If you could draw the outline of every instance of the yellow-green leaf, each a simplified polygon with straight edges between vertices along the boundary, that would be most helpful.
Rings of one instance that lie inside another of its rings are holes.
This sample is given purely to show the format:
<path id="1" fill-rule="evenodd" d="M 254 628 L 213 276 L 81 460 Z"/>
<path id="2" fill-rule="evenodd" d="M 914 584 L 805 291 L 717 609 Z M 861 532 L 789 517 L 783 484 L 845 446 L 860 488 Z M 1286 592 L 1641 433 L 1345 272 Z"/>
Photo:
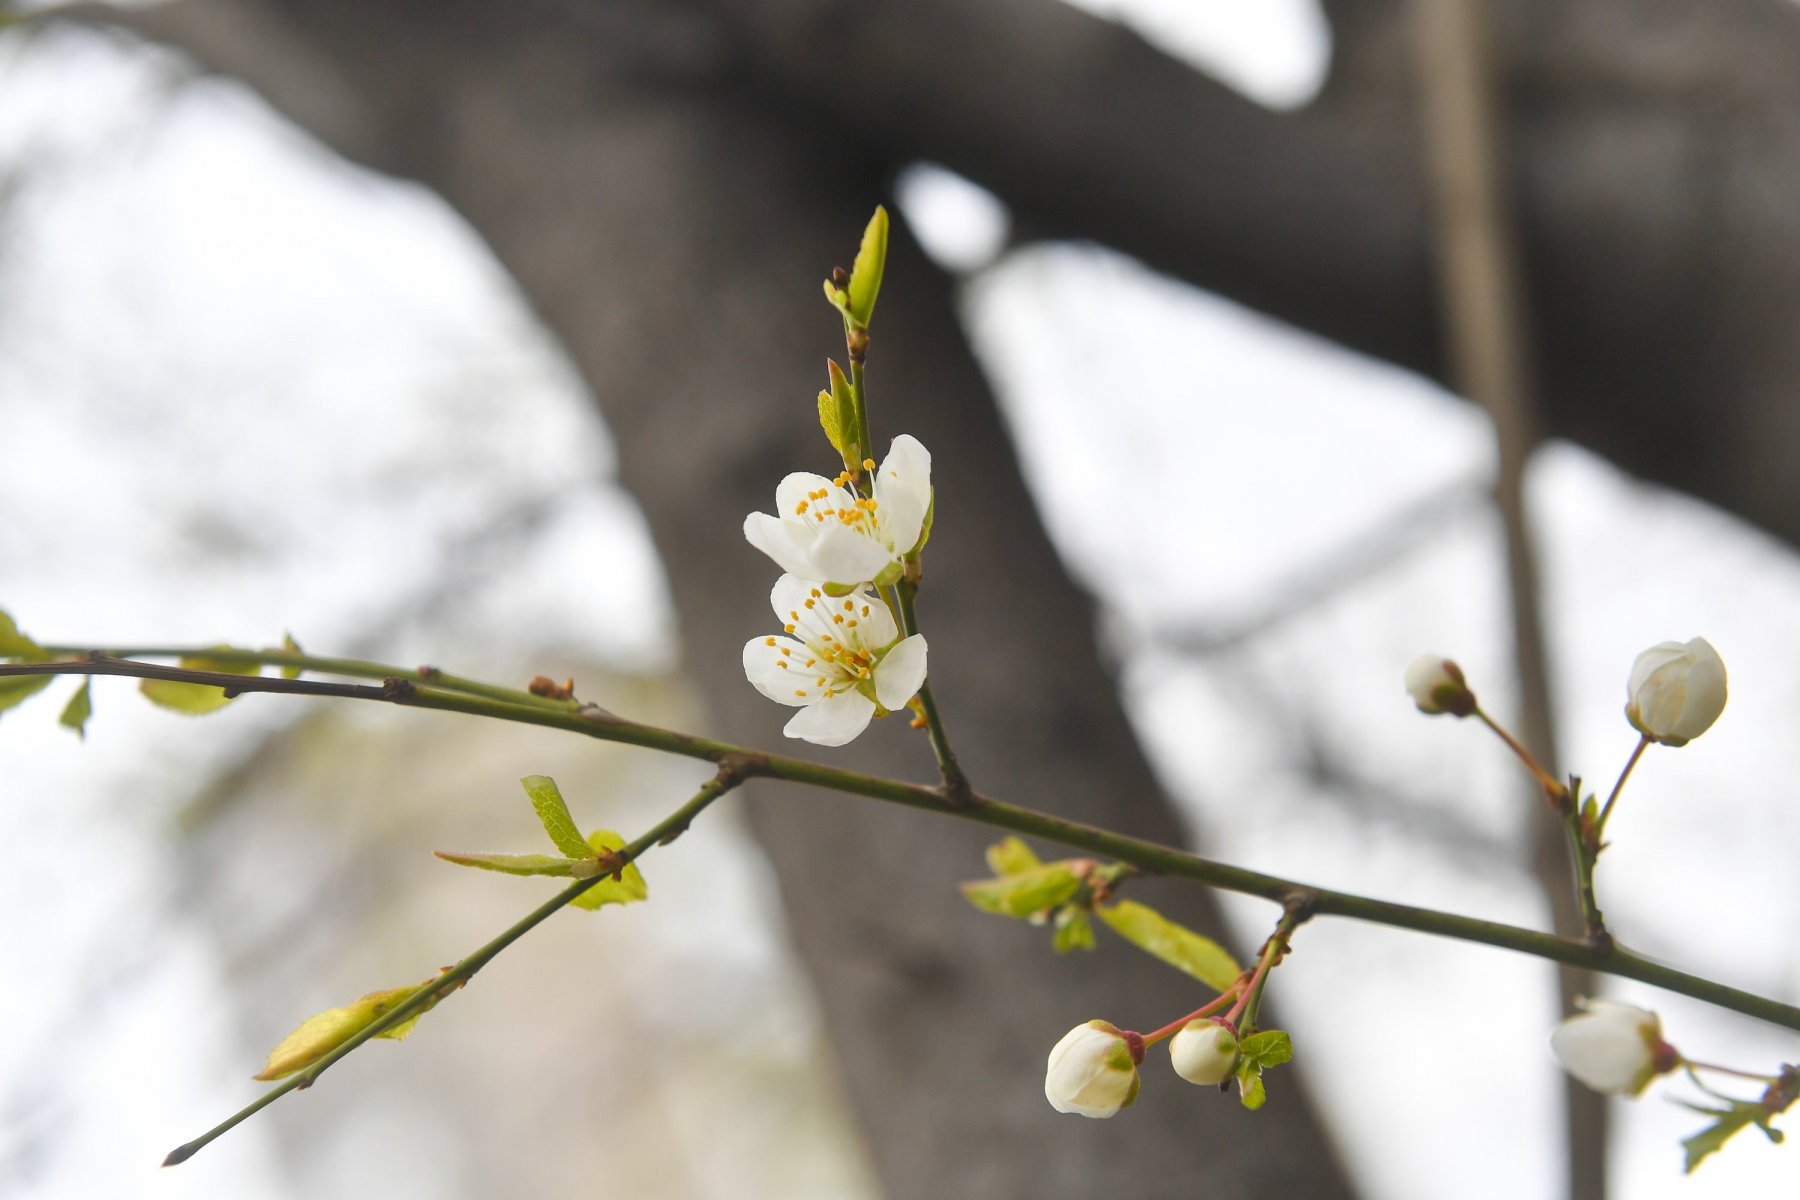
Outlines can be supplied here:
<path id="1" fill-rule="evenodd" d="M 27 662 L 49 661 L 51 655 L 34 641 L 20 632 L 13 618 L 5 610 L 0 610 L 0 658 L 14 659 Z"/>
<path id="2" fill-rule="evenodd" d="M 865 329 L 869 326 L 884 272 L 889 236 L 889 218 L 884 207 L 878 206 L 865 229 L 859 250 L 852 268 L 848 287 L 847 314 L 853 325 Z"/>
<path id="3" fill-rule="evenodd" d="M 433 851 L 436 856 L 451 863 L 515 875 L 587 878 L 597 873 L 596 862 L 592 857 L 576 859 L 552 855 Z"/>
<path id="4" fill-rule="evenodd" d="M 346 1006 L 323 1011 L 308 1018 L 271 1051 L 263 1069 L 252 1078 L 265 1081 L 277 1080 L 311 1066 L 402 1003 L 421 988 L 433 986 L 439 977 L 434 977 L 419 984 L 368 993 Z M 409 1017 L 375 1036 L 398 1040 L 407 1036 L 423 1014 L 442 999 L 434 995 Z"/>
<path id="5" fill-rule="evenodd" d="M 1086 911 L 1075 905 L 1065 905 L 1057 911 L 1053 933 L 1053 950 L 1060 955 L 1077 949 L 1092 950 L 1096 943 L 1090 919 Z"/>
<path id="6" fill-rule="evenodd" d="M 1237 979 L 1243 970 L 1227 951 L 1215 942 L 1166 918 L 1148 906 L 1129 900 L 1122 900 L 1114 904 L 1094 909 L 1096 914 L 1119 934 L 1150 954 L 1200 980 L 1216 990 L 1223 991 Z"/>
<path id="7" fill-rule="evenodd" d="M 72 729 L 85 741 L 85 725 L 92 715 L 91 694 L 91 677 L 84 678 L 78 690 L 70 697 L 59 718 L 59 724 Z"/>
<path id="8" fill-rule="evenodd" d="M 1081 886 L 1081 879 L 1068 861 L 1059 861 L 990 880 L 963 883 L 960 887 L 969 902 L 983 911 L 1016 918 L 1024 918 L 1068 901 Z"/>
<path id="9" fill-rule="evenodd" d="M 225 707 L 231 699 L 220 686 L 158 679 L 143 679 L 139 686 L 141 693 L 155 704 L 188 715 L 204 715 Z M 180 658 L 179 665 L 186 669 L 228 673 L 247 677 L 260 675 L 260 665 L 239 660 L 224 661 L 201 655 Z M 230 646 L 219 646 L 219 650 L 231 650 Z"/>
<path id="10" fill-rule="evenodd" d="M 987 864 L 997 877 L 1018 874 L 1041 865 L 1041 861 L 1025 842 L 1014 834 L 1009 836 L 989 846 L 985 855 Z"/>
<path id="11" fill-rule="evenodd" d="M 617 878 L 604 878 L 570 903 L 574 906 L 595 911 L 606 904 L 624 904 L 645 900 L 647 896 L 647 884 L 635 863 L 627 863 Z M 622 849 L 627 844 L 620 834 L 609 830 L 597 829 L 587 838 L 587 844 L 595 854 L 603 856 L 610 852 Z"/>
<path id="12" fill-rule="evenodd" d="M 48 675 L 0 677 L 0 712 L 15 706 L 49 685 L 53 677 Z"/>
<path id="13" fill-rule="evenodd" d="M 571 858 L 591 858 L 592 854 L 588 844 L 581 836 L 555 781 L 548 776 L 534 775 L 525 777 L 521 781 L 549 837 L 562 853 Z"/>
<path id="14" fill-rule="evenodd" d="M 284 632 L 282 649 L 290 653 L 298 654 L 303 652 L 300 645 L 290 632 Z M 285 666 L 280 669 L 282 678 L 291 680 L 299 678 L 304 670 L 298 666 Z"/>
<path id="15" fill-rule="evenodd" d="M 828 359 L 830 390 L 820 391 L 818 400 L 820 423 L 830 442 L 848 467 L 860 464 L 862 454 L 857 441 L 857 424 L 853 394 L 848 379 L 835 361 Z"/>

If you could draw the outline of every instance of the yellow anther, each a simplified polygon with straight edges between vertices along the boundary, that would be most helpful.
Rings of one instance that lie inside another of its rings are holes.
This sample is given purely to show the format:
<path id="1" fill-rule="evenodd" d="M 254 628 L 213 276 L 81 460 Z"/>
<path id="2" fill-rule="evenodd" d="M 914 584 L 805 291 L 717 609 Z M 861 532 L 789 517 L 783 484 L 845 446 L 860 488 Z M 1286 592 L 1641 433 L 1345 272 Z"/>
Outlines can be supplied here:
<path id="1" fill-rule="evenodd" d="M 791 633 L 795 632 L 796 628 L 795 624 L 789 623 L 784 626 L 784 631 L 791 634 Z"/>
<path id="2" fill-rule="evenodd" d="M 804 607 L 810 609 L 815 606 L 815 600 L 809 598 L 804 601 Z"/>
<path id="3" fill-rule="evenodd" d="M 797 505 L 795 511 L 795 515 L 802 515 L 807 511 L 809 504 L 807 500 L 802 500 Z"/>
<path id="4" fill-rule="evenodd" d="M 788 669 L 788 662 L 778 660 L 776 665 L 782 669 Z"/>
<path id="5" fill-rule="evenodd" d="M 817 681 L 817 685 L 823 687 L 827 683 L 827 679 L 821 676 Z"/>
<path id="6" fill-rule="evenodd" d="M 783 657 L 787 657 L 791 656 L 791 648 L 783 647 L 780 652 Z"/>
<path id="7" fill-rule="evenodd" d="M 861 615 L 865 618 L 869 616 L 871 610 L 869 605 L 866 604 L 862 606 Z"/>
<path id="8" fill-rule="evenodd" d="M 776 645 L 776 638 L 772 635 L 765 637 L 765 645 L 772 647 Z"/>
<path id="9" fill-rule="evenodd" d="M 871 459 L 865 458 L 862 463 L 862 467 L 866 470 L 872 470 L 876 467 L 876 463 Z"/>
<path id="10" fill-rule="evenodd" d="M 844 607 L 846 611 L 854 611 L 854 601 L 850 599 L 846 599 L 844 602 Z"/>
<path id="11" fill-rule="evenodd" d="M 844 620 L 843 616 L 838 614 L 832 614 L 832 620 L 834 624 L 843 624 Z"/>
<path id="12" fill-rule="evenodd" d="M 813 658 L 809 658 L 804 664 L 807 668 L 811 668 L 817 660 Z"/>
<path id="13" fill-rule="evenodd" d="M 855 628 L 860 623 L 855 619 L 850 619 L 847 623 L 847 628 Z"/>
<path id="14" fill-rule="evenodd" d="M 819 598 L 822 594 L 819 588 L 812 588 L 810 591 L 810 595 L 815 598 Z"/>

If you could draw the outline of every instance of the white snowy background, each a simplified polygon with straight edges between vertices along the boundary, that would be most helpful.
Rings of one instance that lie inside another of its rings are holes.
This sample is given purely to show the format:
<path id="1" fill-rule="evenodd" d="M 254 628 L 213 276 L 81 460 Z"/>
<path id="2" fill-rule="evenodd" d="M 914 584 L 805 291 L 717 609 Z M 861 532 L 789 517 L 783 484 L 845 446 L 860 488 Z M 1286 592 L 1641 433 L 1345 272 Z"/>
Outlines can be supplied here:
<path id="1" fill-rule="evenodd" d="M 514 949 L 402 1050 L 382 1043 L 171 1172 L 160 1156 L 257 1094 L 245 1076 L 305 1013 L 429 974 L 517 916 L 520 890 L 436 865 L 431 847 L 530 848 L 519 762 L 558 776 L 588 823 L 641 828 L 695 771 L 641 754 L 300 703 L 242 703 L 202 724 L 150 708 L 125 680 L 99 680 L 86 745 L 53 722 L 66 683 L 0 721 L 0 1197 L 483 1196 L 579 1187 L 600 1177 L 639 1196 L 858 1198 L 874 1189 L 832 1089 L 810 999 L 787 954 L 766 868 L 727 808 L 649 868 L 658 903 L 550 925 Z M 41 641 L 274 644 L 290 628 L 308 648 L 508 678 L 557 667 L 605 682 L 603 701 L 671 724 L 694 719 L 658 563 L 634 503 L 611 483 L 611 443 L 580 383 L 470 231 L 428 192 L 344 166 L 232 83 L 192 77 L 175 57 L 89 30 L 0 34 L 0 604 Z M 1104 637 L 1125 666 L 1128 703 L 1164 777 L 1224 859 L 1322 884 L 1524 924 L 1547 919 L 1520 862 L 1535 806 L 1501 748 L 1470 725 L 1418 717 L 1398 681 L 1423 650 L 1455 655 L 1492 708 L 1508 711 L 1505 601 L 1485 421 L 1435 385 L 1342 351 L 1095 246 L 1006 246 L 1004 209 L 966 182 L 923 164 L 903 179 L 902 212 L 941 260 L 964 273 L 967 325 L 1011 417 L 1048 522 L 1072 569 L 1105 600 Z M 1721 724 L 1689 748 L 1649 753 L 1615 818 L 1602 899 L 1621 938 L 1647 953 L 1786 1000 L 1800 998 L 1797 807 L 1800 567 L 1790 549 L 1706 506 L 1627 478 L 1576 448 L 1551 445 L 1530 473 L 1566 762 L 1609 783 L 1635 742 L 1620 713 L 1630 659 L 1653 641 L 1705 634 L 1728 662 L 1733 698 Z M 1335 921 L 1310 927 L 1281 974 L 1281 1002 L 1341 1148 L 1367 1195 L 1382 1200 L 1554 1195 L 1560 1178 L 1549 969 L 1500 952 Z M 1329 37 L 1311 4 L 1084 0 L 1272 107 L 1304 103 L 1327 63 Z M 1617 1195 L 1692 1199 L 1791 1194 L 1800 1158 L 1751 1134 L 1687 1179 L 1677 1143 L 1699 1120 L 1655 1095 L 1615 1107 Z M 1794 1036 L 1635 985 L 1609 993 L 1660 1009 L 1672 1040 L 1696 1056 L 1761 1068 L 1800 1056 Z M 1246 942 L 1266 932 L 1265 904 L 1227 902 Z M 1159 359 L 1174 345 L 1188 366 L 1173 386 Z M 1131 432 L 1154 398 L 1161 438 Z"/>

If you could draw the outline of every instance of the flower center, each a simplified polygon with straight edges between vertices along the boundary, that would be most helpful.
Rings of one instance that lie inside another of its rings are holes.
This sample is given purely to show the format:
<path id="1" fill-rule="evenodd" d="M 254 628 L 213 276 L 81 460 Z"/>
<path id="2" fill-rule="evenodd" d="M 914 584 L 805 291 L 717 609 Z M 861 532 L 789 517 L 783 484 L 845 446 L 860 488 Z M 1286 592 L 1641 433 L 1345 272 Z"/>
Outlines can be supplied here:
<path id="1" fill-rule="evenodd" d="M 833 522 L 850 528 L 862 535 L 879 541 L 878 501 L 871 498 L 856 498 L 848 504 L 840 504 L 829 489 L 822 488 L 810 492 L 796 505 L 794 515 L 803 518 L 810 517 L 815 524 L 821 527 Z M 848 484 L 848 473 L 842 473 L 831 482 L 840 490 Z"/>
<path id="2" fill-rule="evenodd" d="M 824 689 L 825 699 L 872 680 L 876 651 L 865 642 L 861 628 L 872 612 L 872 600 L 859 593 L 840 598 L 829 597 L 814 587 L 800 609 L 790 610 L 785 630 L 801 640 L 811 656 L 788 669 L 814 676 L 814 685 Z M 790 650 L 783 649 L 784 662 L 794 658 Z"/>

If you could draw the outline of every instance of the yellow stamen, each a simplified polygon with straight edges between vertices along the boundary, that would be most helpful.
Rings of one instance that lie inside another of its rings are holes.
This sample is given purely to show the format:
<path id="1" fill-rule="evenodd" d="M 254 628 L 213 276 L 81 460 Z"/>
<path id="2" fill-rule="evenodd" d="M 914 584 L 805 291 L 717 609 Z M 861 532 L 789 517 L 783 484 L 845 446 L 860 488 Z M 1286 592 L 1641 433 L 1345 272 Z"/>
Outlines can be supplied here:
<path id="1" fill-rule="evenodd" d="M 863 470 L 872 470 L 876 467 L 876 463 L 871 459 L 865 458 L 862 463 Z"/>

